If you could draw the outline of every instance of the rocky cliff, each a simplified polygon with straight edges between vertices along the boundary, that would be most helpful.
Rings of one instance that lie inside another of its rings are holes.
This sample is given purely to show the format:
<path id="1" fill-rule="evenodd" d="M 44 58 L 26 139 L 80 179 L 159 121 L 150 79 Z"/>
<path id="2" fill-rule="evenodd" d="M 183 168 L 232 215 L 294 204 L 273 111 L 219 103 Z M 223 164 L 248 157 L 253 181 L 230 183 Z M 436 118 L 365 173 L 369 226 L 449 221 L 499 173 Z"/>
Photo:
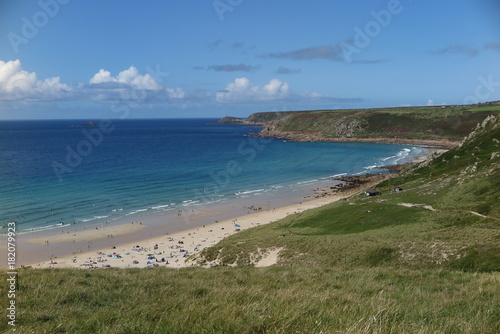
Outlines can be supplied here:
<path id="1" fill-rule="evenodd" d="M 229 116 L 225 116 L 227 117 L 224 117 L 215 123 L 218 124 L 242 124 L 246 121 L 244 119 L 240 118 L 233 117 Z"/>
<path id="2" fill-rule="evenodd" d="M 456 146 L 462 138 L 471 132 L 477 123 L 481 123 L 489 114 L 500 114 L 500 106 L 486 105 L 394 108 L 348 110 L 332 110 L 254 113 L 244 120 L 243 124 L 258 124 L 263 125 L 262 131 L 254 136 L 284 138 L 293 141 L 355 142 L 373 142 L 434 145 L 448 147 Z"/>

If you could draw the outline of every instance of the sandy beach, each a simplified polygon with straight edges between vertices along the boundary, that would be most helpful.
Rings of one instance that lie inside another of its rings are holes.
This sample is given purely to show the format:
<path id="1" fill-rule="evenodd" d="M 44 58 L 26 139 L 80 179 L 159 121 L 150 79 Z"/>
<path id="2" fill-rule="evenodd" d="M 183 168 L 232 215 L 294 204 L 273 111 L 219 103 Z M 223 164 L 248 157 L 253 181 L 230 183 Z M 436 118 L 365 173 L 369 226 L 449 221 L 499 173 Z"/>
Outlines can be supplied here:
<path id="1" fill-rule="evenodd" d="M 224 238 L 244 230 L 276 221 L 292 214 L 319 207 L 339 200 L 360 191 L 360 189 L 351 189 L 345 192 L 325 195 L 325 189 L 318 189 L 316 193 L 321 194 L 320 198 L 311 199 L 300 203 L 267 210 L 257 210 L 249 214 L 186 230 L 153 237 L 146 239 L 65 256 L 48 258 L 44 261 L 28 264 L 33 268 L 85 268 L 89 269 L 113 267 L 118 268 L 139 268 L 163 266 L 174 268 L 179 268 L 198 265 L 194 261 L 189 261 L 190 257 L 203 250 L 216 244 Z M 105 238 L 110 241 L 109 235 L 113 233 L 132 233 L 144 226 L 135 222 L 118 231 L 112 227 L 82 232 L 75 236 L 63 234 L 59 236 L 54 236 L 47 240 L 39 237 L 29 239 L 25 242 L 40 245 L 48 244 L 67 243 L 69 239 L 76 238 L 90 242 L 96 238 Z M 279 252 L 276 250 L 270 254 L 257 266 L 264 266 L 275 264 Z M 366 188 L 373 184 L 365 184 Z"/>
<path id="2" fill-rule="evenodd" d="M 23 240 L 24 248 L 36 249 L 37 256 L 44 261 L 26 261 L 21 265 L 36 268 L 84 268 L 91 269 L 112 267 L 117 268 L 139 268 L 163 266 L 173 268 L 179 268 L 198 265 L 192 256 L 203 250 L 216 244 L 224 238 L 244 230 L 276 221 L 294 213 L 323 206 L 362 191 L 377 184 L 383 179 L 388 178 L 390 174 L 377 174 L 371 177 L 369 181 L 353 188 L 339 192 L 330 187 L 316 188 L 309 196 L 303 197 L 300 202 L 275 208 L 267 207 L 245 208 L 246 214 L 223 220 L 215 220 L 222 215 L 220 211 L 210 214 L 201 211 L 193 213 L 191 218 L 203 218 L 214 223 L 195 226 L 184 225 L 185 229 L 178 231 L 172 231 L 157 229 L 154 234 L 149 233 L 151 237 L 144 237 L 147 222 L 137 221 L 127 224 L 97 227 L 89 230 L 74 232 L 66 232 L 49 236 L 27 235 Z M 262 266 L 272 265 L 277 261 L 279 250 L 273 250 L 262 262 L 255 265 Z M 88 249 L 80 248 L 75 252 L 74 243 L 87 244 Z M 426 157 L 415 157 L 414 162 L 422 162 Z M 167 216 L 158 219 L 169 219 Z M 430 149 L 429 153 L 437 151 Z"/>
<path id="3" fill-rule="evenodd" d="M 54 258 L 38 263 L 30 264 L 35 268 L 104 268 L 108 267 L 131 268 L 139 268 L 161 266 L 176 268 L 191 266 L 196 264 L 185 260 L 191 256 L 206 248 L 214 245 L 224 238 L 243 230 L 273 222 L 285 217 L 290 214 L 322 206 L 336 201 L 346 196 L 342 195 L 330 196 L 266 211 L 260 211 L 235 218 L 187 230 L 135 242 L 83 253 L 76 255 L 71 255 L 59 258 Z M 50 242 L 65 242 L 64 235 L 60 237 L 54 237 Z M 90 238 L 95 237 L 95 233 L 90 233 L 79 237 L 81 238 Z M 29 241 L 43 244 L 43 240 L 37 238 Z M 104 229 L 99 233 L 110 233 Z"/>

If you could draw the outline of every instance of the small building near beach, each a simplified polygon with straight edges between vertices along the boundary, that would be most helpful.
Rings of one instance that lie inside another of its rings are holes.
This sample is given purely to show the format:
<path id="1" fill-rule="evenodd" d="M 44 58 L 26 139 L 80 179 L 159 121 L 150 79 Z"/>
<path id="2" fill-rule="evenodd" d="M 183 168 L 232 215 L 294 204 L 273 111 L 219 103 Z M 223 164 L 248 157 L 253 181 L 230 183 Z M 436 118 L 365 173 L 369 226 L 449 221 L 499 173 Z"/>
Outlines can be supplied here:
<path id="1" fill-rule="evenodd" d="M 370 189 L 365 191 L 365 195 L 370 197 L 372 196 L 376 196 L 381 195 L 381 192 L 378 191 L 373 189 Z"/>

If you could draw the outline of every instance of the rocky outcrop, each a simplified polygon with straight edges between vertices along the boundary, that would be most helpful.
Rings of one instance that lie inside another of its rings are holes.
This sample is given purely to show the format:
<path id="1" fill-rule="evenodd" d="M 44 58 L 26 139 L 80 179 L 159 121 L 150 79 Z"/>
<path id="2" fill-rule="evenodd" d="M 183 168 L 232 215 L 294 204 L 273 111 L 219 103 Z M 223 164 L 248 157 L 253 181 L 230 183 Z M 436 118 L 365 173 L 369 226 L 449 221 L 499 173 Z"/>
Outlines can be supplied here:
<path id="1" fill-rule="evenodd" d="M 478 124 L 477 125 L 475 129 L 466 137 L 465 137 L 459 145 L 459 147 L 463 146 L 463 145 L 479 135 L 484 132 L 487 127 L 498 128 L 500 121 L 500 117 L 497 115 L 491 115 L 487 117 L 486 117 L 482 123 Z M 498 139 L 494 138 L 493 139 L 494 142 L 498 141 Z"/>
<path id="2" fill-rule="evenodd" d="M 215 124 L 242 124 L 246 121 L 244 119 L 228 116 L 226 116 L 219 120 L 220 121 L 215 122 Z"/>
<path id="3" fill-rule="evenodd" d="M 264 112 L 254 113 L 244 120 L 232 117 L 226 117 L 218 123 L 231 123 L 255 125 L 262 125 L 261 132 L 252 136 L 277 138 L 303 142 L 362 142 L 391 143 L 434 146 L 446 148 L 451 148 L 459 145 L 459 140 L 472 131 L 477 123 L 490 122 L 483 111 L 477 110 L 477 106 L 449 106 L 449 107 L 433 109 L 414 107 L 408 110 L 404 108 L 359 109 L 355 110 L 324 110 L 277 112 Z M 498 115 L 500 111 L 489 110 L 487 111 Z"/>
<path id="4" fill-rule="evenodd" d="M 260 133 L 252 134 L 250 136 L 261 137 L 266 137 L 284 139 L 296 142 L 352 142 L 375 143 L 392 143 L 399 144 L 420 145 L 433 146 L 447 148 L 451 148 L 457 146 L 459 142 L 445 139 L 414 139 L 395 137 L 328 137 L 318 132 L 313 133 L 311 132 L 297 132 L 276 130 L 272 124 L 266 124 Z"/>
<path id="5" fill-rule="evenodd" d="M 97 126 L 97 124 L 95 122 L 91 121 L 88 122 L 80 125 L 78 126 L 90 127 Z"/>
<path id="6" fill-rule="evenodd" d="M 326 133 L 330 136 L 340 138 L 348 138 L 361 136 L 365 134 L 368 126 L 368 122 L 366 120 L 359 117 L 348 116 L 346 117 L 340 118 L 327 127 L 324 131 Z"/>
<path id="7" fill-rule="evenodd" d="M 258 113 L 254 113 L 249 116 L 246 120 L 248 123 L 259 124 L 265 124 L 279 120 L 295 112 L 260 112 Z"/>

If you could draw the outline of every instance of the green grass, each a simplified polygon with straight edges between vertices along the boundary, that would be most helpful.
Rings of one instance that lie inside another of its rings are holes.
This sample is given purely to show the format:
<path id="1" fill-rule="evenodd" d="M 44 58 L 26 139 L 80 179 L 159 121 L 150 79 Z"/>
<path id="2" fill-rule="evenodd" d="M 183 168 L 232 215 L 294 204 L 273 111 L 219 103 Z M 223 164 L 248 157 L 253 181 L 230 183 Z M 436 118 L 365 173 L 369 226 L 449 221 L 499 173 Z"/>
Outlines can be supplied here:
<path id="1" fill-rule="evenodd" d="M 466 254 L 464 257 L 455 260 L 450 263 L 450 267 L 459 270 L 475 272 L 479 271 L 483 271 L 500 272 L 500 263 L 499 259 L 500 253 L 500 247 L 491 246 L 491 245 L 484 246 L 476 245 L 468 249 Z"/>
<path id="2" fill-rule="evenodd" d="M 277 222 L 240 232 L 203 251 L 196 260 L 223 264 L 214 268 L 97 270 L 19 270 L 17 295 L 18 319 L 17 333 L 348 333 L 500 333 L 500 173 L 500 158 L 494 154 L 500 151 L 498 118 L 458 147 L 433 160 L 429 165 L 411 168 L 377 186 L 383 196 L 369 197 L 360 194 L 329 205 L 289 216 Z M 259 249 L 282 248 L 277 266 L 259 269 L 252 266 L 252 259 Z M 402 185 L 404 192 L 390 193 L 393 184 Z M 8 305 L 7 294 L 1 291 L 0 305 Z M 7 331 L 6 321 L 1 321 L 0 330 Z M 401 203 L 417 204 L 409 208 Z"/>
<path id="3" fill-rule="evenodd" d="M 384 228 L 395 225 L 411 224 L 417 221 L 423 210 L 416 208 L 409 208 L 371 201 L 364 202 L 360 201 L 356 203 L 356 207 L 342 203 L 332 205 L 321 210 L 316 214 L 300 219 L 299 223 L 293 224 L 287 229 L 293 233 L 304 235 L 319 235 L 342 234 L 359 233 Z"/>
<path id="4" fill-rule="evenodd" d="M 438 139 L 459 140 L 473 130 L 477 123 L 482 122 L 488 115 L 500 113 L 500 106 L 485 106 L 469 105 L 470 106 L 424 107 L 385 108 L 371 109 L 334 110 L 324 110 L 281 112 L 269 112 L 252 114 L 247 120 L 258 123 L 264 123 L 274 121 L 277 130 L 285 132 L 307 132 L 320 133 L 326 137 L 338 138 L 353 137 L 361 138 L 374 137 L 382 137 L 414 139 Z"/>
<path id="5" fill-rule="evenodd" d="M 102 333 L 108 334 L 121 333 L 333 333 L 495 333 L 499 331 L 500 303 L 498 296 L 498 276 L 490 273 L 469 273 L 445 270 L 402 270 L 383 268 L 350 269 L 324 268 L 224 268 L 193 269 L 171 270 L 162 267 L 154 270 L 111 270 L 89 272 L 78 270 L 46 270 L 42 271 L 20 270 L 19 276 L 17 333 Z M 0 329 L 6 329 L 3 321 Z"/>

